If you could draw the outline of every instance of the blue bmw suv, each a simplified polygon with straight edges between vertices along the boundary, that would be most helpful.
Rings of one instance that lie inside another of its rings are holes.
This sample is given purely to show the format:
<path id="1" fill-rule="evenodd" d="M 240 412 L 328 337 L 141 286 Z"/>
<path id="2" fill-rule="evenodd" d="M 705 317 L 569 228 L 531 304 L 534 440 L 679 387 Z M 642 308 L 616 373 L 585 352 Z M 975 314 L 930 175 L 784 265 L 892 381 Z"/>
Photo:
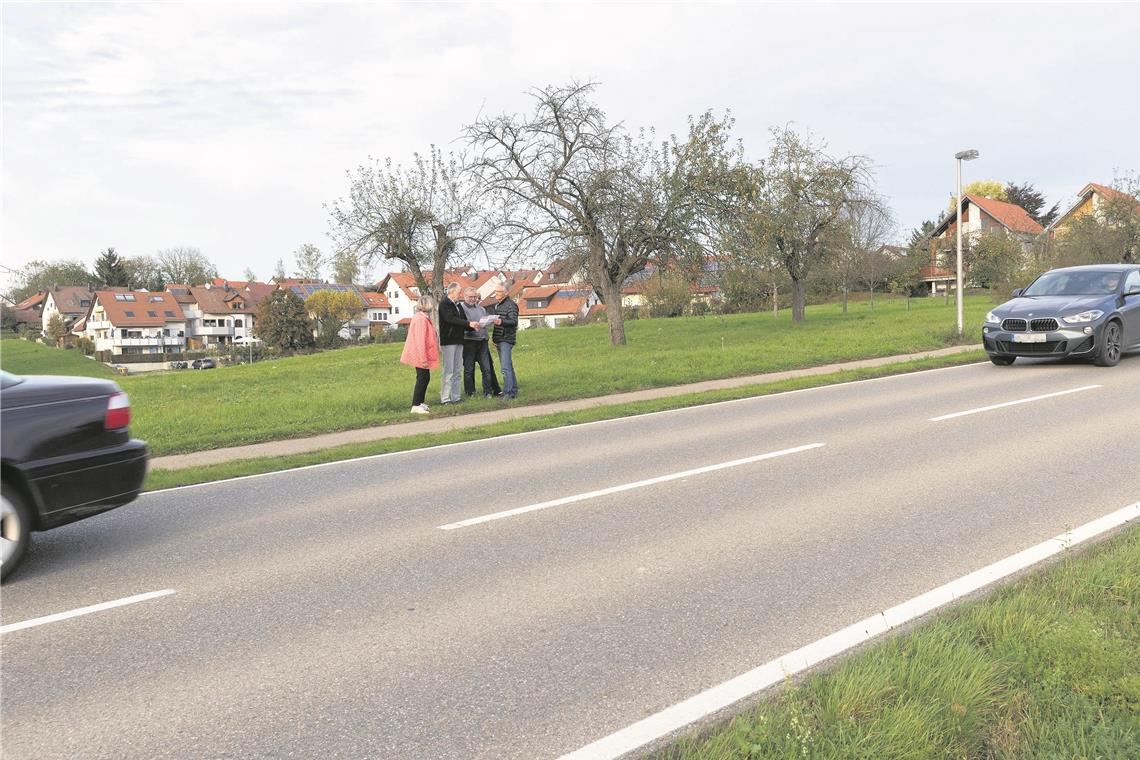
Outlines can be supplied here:
<path id="1" fill-rule="evenodd" d="M 982 328 L 984 347 L 994 365 L 1009 366 L 1018 357 L 1090 358 L 1099 366 L 1113 366 L 1119 362 L 1122 354 L 1140 349 L 1140 264 L 1083 266 L 1055 269 L 1042 274 L 1023 290 L 1014 291 L 1014 298 L 989 312 Z"/>

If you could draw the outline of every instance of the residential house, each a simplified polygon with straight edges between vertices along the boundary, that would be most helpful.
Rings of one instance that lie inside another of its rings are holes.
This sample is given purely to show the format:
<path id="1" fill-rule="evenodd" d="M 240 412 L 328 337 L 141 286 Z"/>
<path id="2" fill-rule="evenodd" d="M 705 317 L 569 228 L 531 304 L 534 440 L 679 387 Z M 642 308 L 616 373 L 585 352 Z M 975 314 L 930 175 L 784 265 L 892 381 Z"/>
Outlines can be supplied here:
<path id="1" fill-rule="evenodd" d="M 1085 216 L 1091 214 L 1099 217 L 1103 215 L 1106 205 L 1114 201 L 1131 204 L 1140 214 L 1140 202 L 1134 197 L 1126 193 L 1107 186 L 1095 183 L 1089 183 L 1078 192 L 1076 198 L 1062 214 L 1048 227 L 1047 231 L 1051 238 L 1064 235 L 1073 223 Z"/>
<path id="2" fill-rule="evenodd" d="M 1027 249 L 1045 230 L 1022 208 L 1014 204 L 965 193 L 963 197 L 962 220 L 963 245 L 973 237 L 990 231 L 1003 231 L 1015 237 Z M 956 279 L 956 271 L 953 265 L 956 258 L 957 236 L 957 216 L 952 210 L 943 215 L 928 238 L 930 249 L 930 264 L 921 269 L 921 279 L 932 295 L 950 290 Z"/>
<path id="3" fill-rule="evenodd" d="M 391 314 L 391 306 L 385 294 L 377 292 L 362 290 L 360 295 L 364 298 L 369 327 L 369 334 L 374 336 L 381 331 L 392 327 Z"/>
<path id="4" fill-rule="evenodd" d="M 519 329 L 545 326 L 552 327 L 569 324 L 587 317 L 593 307 L 599 304 L 600 300 L 592 288 L 585 288 L 568 284 L 555 284 L 551 285 L 527 285 L 520 288 L 515 298 L 519 307 Z"/>
<path id="5" fill-rule="evenodd" d="M 52 317 L 58 314 L 63 318 L 64 324 L 70 332 L 75 322 L 84 316 L 90 311 L 93 300 L 94 289 L 89 286 L 64 286 L 51 289 L 45 293 L 41 312 L 41 323 L 42 333 L 46 336 L 48 324 Z M 113 288 L 109 290 L 125 291 L 125 288 Z"/>
<path id="6" fill-rule="evenodd" d="M 92 293 L 92 305 L 83 322 L 83 334 L 94 341 L 97 354 L 106 362 L 116 355 L 179 353 L 186 348 L 186 318 L 181 306 L 170 292 L 100 290 Z"/>

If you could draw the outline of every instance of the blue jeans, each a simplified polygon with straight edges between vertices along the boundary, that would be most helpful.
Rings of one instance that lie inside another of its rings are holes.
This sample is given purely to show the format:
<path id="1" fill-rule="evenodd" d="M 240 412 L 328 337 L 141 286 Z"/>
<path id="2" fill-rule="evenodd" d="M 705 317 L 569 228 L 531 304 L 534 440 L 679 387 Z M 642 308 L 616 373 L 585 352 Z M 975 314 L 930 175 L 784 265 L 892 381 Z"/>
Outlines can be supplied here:
<path id="1" fill-rule="evenodd" d="M 513 398 L 517 396 L 518 390 L 517 382 L 513 366 L 512 353 L 514 346 L 512 343 L 501 342 L 497 344 L 500 360 L 500 369 L 502 373 L 504 382 L 503 392 L 505 396 Z"/>

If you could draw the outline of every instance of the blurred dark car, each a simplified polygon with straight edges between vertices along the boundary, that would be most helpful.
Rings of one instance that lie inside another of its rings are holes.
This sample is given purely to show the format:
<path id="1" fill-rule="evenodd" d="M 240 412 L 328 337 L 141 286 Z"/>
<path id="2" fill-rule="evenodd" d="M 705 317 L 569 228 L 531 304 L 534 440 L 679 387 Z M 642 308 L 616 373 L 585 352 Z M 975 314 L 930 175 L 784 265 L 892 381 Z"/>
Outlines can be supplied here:
<path id="1" fill-rule="evenodd" d="M 145 442 L 130 438 L 130 406 L 127 396 L 113 381 L 79 377 L 33 376 L 20 377 L 0 370 L 0 457 L 2 461 L 2 508 L 0 518 L 2 557 L 0 576 L 7 578 L 15 571 L 29 546 L 30 534 L 64 525 L 130 502 L 140 493 L 148 466 L 148 450 Z"/>
<path id="2" fill-rule="evenodd" d="M 1026 289 L 1014 291 L 1014 298 L 988 313 L 982 330 L 984 347 L 992 362 L 1003 366 L 1012 364 L 1017 357 L 1079 357 L 1092 359 L 1099 366 L 1115 366 L 1125 352 L 1140 350 L 1140 265 L 1120 265 L 1079 266 L 1052 270 L 1039 276 Z"/>
<path id="3" fill-rule="evenodd" d="M 216 368 L 216 361 L 211 358 L 199 358 L 192 361 L 190 365 L 192 369 L 207 369 Z"/>

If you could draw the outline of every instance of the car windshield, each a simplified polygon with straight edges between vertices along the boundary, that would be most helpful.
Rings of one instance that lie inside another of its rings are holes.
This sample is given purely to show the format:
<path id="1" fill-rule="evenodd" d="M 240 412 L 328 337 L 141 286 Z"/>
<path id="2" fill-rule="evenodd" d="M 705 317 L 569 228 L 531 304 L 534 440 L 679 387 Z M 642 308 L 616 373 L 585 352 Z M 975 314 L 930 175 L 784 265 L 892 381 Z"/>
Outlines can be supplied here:
<path id="1" fill-rule="evenodd" d="M 1050 272 L 1043 275 L 1036 280 L 1023 292 L 1022 296 L 1068 296 L 1091 295 L 1108 295 L 1116 293 L 1119 285 L 1121 274 L 1117 272 L 1093 271 Z"/>

